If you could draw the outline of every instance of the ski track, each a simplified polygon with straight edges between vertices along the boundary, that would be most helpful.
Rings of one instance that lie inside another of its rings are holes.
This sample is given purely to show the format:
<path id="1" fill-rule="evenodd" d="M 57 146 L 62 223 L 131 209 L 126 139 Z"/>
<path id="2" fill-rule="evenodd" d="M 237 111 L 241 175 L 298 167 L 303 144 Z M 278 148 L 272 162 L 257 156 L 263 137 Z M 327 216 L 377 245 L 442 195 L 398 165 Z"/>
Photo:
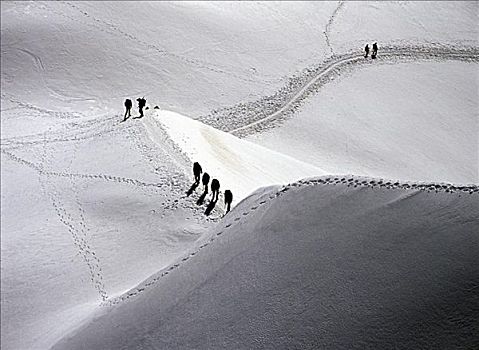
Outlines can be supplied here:
<path id="1" fill-rule="evenodd" d="M 45 69 L 43 62 L 40 56 L 37 55 L 32 52 L 31 51 L 24 48 L 14 48 L 26 54 L 32 58 L 38 71 L 44 71 Z"/>
<path id="2" fill-rule="evenodd" d="M 266 199 L 262 197 L 246 211 L 237 213 L 233 211 L 226 215 L 225 223 L 219 227 L 213 235 L 205 242 L 196 248 L 197 249 L 178 259 L 173 263 L 123 295 L 107 300 L 102 303 L 103 306 L 113 306 L 126 301 L 138 295 L 156 283 L 196 255 L 235 225 L 239 223 L 251 213 L 270 203 L 283 195 L 292 188 L 298 188 L 321 185 L 326 186 L 344 185 L 355 188 L 359 187 L 366 188 L 373 190 L 377 188 L 385 188 L 391 190 L 398 190 L 396 189 L 411 191 L 406 193 L 405 199 L 422 191 L 438 193 L 460 193 L 472 195 L 479 195 L 479 185 L 467 185 L 461 186 L 448 183 L 432 183 L 391 181 L 386 179 L 362 177 L 351 175 L 345 175 L 343 176 L 324 176 L 319 178 L 302 180 L 281 187 L 276 191 L 268 195 Z"/>
<path id="3" fill-rule="evenodd" d="M 471 47 L 458 47 L 435 45 L 425 46 L 385 46 L 380 48 L 377 59 L 373 60 L 364 58 L 362 52 L 355 52 L 332 57 L 321 64 L 304 70 L 299 75 L 291 77 L 285 86 L 272 95 L 263 97 L 255 101 L 240 103 L 231 107 L 213 110 L 210 114 L 199 117 L 198 120 L 223 131 L 228 132 L 240 137 L 263 132 L 278 126 L 300 108 L 306 98 L 314 94 L 322 87 L 345 71 L 350 71 L 361 66 L 375 64 L 394 64 L 408 61 L 429 60 L 457 60 L 471 62 L 479 62 L 479 48 Z"/>

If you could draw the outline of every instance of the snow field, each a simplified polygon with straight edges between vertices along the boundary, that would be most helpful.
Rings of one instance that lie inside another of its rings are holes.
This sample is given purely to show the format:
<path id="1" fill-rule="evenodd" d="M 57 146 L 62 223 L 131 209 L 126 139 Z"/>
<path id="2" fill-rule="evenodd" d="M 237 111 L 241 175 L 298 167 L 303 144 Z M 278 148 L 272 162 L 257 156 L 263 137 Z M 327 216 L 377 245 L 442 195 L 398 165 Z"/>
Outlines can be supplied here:
<path id="1" fill-rule="evenodd" d="M 31 2 L 1 2 L 1 297 L 1 347 L 6 349 L 93 348 L 179 347 L 214 348 L 226 343 L 234 348 L 275 346 L 275 340 L 301 349 L 323 344 L 387 348 L 387 338 L 406 348 L 466 347 L 470 338 L 472 312 L 476 312 L 474 257 L 477 203 L 477 137 L 477 112 L 477 2 L 138 2 Z M 224 218 L 222 198 L 209 218 L 204 215 L 206 205 L 196 205 L 200 189 L 188 198 L 185 193 L 192 183 L 191 162 L 197 159 L 233 192 L 235 209 Z M 132 119 L 121 124 L 123 99 L 145 96 L 150 109 L 143 120 Z M 281 187 L 266 187 L 249 196 L 259 186 L 291 182 L 309 175 L 354 173 L 384 178 L 330 175 Z M 382 105 L 361 84 L 377 74 L 389 77 L 378 85 Z M 380 46 L 378 61 L 362 61 L 359 49 L 376 40 Z M 247 139 L 242 140 L 187 119 L 186 115 L 216 127 Z M 396 97 L 407 102 L 391 114 Z M 351 130 L 338 120 L 351 119 Z M 288 326 L 305 323 L 302 331 Z M 164 109 L 157 113 L 151 109 L 155 104 Z M 313 327 L 320 323 L 322 334 Z"/>
<path id="2" fill-rule="evenodd" d="M 281 126 L 246 138 L 251 141 L 308 163 L 319 166 L 326 172 L 332 174 L 347 172 L 360 175 L 406 180 L 429 181 L 446 181 L 460 183 L 479 183 L 479 158 L 477 145 L 477 132 L 479 128 L 477 116 L 479 87 L 476 81 L 478 63 L 449 61 L 451 62 L 414 62 L 391 65 L 367 65 L 346 75 L 337 77 L 319 90 L 317 94 L 308 99 L 294 117 L 281 122 Z"/>

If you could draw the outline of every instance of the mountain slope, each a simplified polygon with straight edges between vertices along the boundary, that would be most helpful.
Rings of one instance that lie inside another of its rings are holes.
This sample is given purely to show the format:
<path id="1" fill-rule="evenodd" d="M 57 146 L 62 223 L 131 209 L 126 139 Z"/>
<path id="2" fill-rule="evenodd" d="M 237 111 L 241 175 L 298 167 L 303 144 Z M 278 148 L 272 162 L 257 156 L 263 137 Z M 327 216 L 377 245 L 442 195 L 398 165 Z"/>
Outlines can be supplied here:
<path id="1" fill-rule="evenodd" d="M 156 348 L 194 348 L 198 349 L 241 348 L 392 348 L 399 349 L 422 348 L 471 348 L 476 340 L 479 299 L 475 290 L 479 285 L 477 261 L 479 243 L 477 233 L 479 229 L 477 187 L 460 189 L 449 186 L 427 186 L 384 184 L 378 180 L 346 178 L 336 180 L 321 178 L 257 192 L 237 206 L 210 234 L 211 238 L 196 252 L 142 284 L 113 308 L 105 310 L 81 329 L 57 344 L 53 349 Z"/>
<path id="2" fill-rule="evenodd" d="M 184 120 L 187 130 L 176 130 L 173 118 L 170 133 L 153 112 L 154 105 L 197 119 L 228 126 L 227 132 L 251 117 L 248 107 L 253 105 L 253 120 L 281 107 L 303 82 L 324 69 L 331 71 L 318 79 L 334 82 L 329 94 L 347 97 L 346 89 L 357 84 L 355 56 L 363 63 L 360 53 L 366 42 L 379 41 L 380 53 L 372 72 L 404 74 L 397 63 L 421 64 L 426 70 L 433 68 L 457 75 L 444 85 L 436 79 L 420 80 L 408 94 L 410 104 L 418 102 L 422 88 L 437 92 L 423 105 L 425 114 L 433 110 L 430 106 L 447 104 L 441 117 L 456 117 L 452 101 L 466 101 L 465 117 L 475 117 L 477 82 L 473 81 L 477 59 L 477 2 L 185 2 L 1 1 L 1 12 L 1 169 L 1 349 L 47 349 L 106 305 L 115 305 L 138 294 L 137 284 L 154 285 L 166 266 L 190 249 L 209 246 L 207 232 L 223 215 L 222 200 L 210 216 L 204 216 L 206 204 L 197 206 L 200 188 L 191 196 L 185 195 L 192 182 L 191 163 L 197 158 L 227 186 L 233 189 L 235 203 L 258 187 L 292 181 L 301 177 L 324 172 L 347 173 L 356 172 L 349 162 L 335 162 L 346 153 L 364 173 L 391 177 L 424 179 L 423 174 L 446 175 L 447 181 L 470 181 L 475 140 L 470 141 L 477 123 L 468 123 L 460 113 L 461 125 L 429 125 L 426 117 L 422 128 L 401 130 L 399 139 L 414 135 L 442 138 L 444 145 L 435 139 L 427 153 L 423 146 L 402 149 L 399 161 L 385 149 L 361 147 L 352 152 L 347 138 L 351 125 L 358 136 L 363 134 L 356 123 L 324 128 L 323 109 L 330 110 L 330 101 L 310 93 L 303 111 L 322 111 L 317 115 L 293 114 L 299 134 L 282 134 L 284 143 L 267 145 L 273 152 L 209 129 L 198 138 L 191 139 L 202 127 Z M 131 119 L 121 124 L 124 99 L 145 96 L 149 108 L 143 120 Z M 232 154 L 251 157 L 238 163 L 221 155 L 222 141 L 234 146 Z M 368 110 L 367 98 L 350 105 L 352 110 Z M 416 151 L 425 162 L 407 162 L 407 155 Z M 318 139 L 332 141 L 326 148 L 310 147 Z M 338 77 L 353 80 L 353 85 L 334 84 Z M 429 169 L 431 156 L 440 153 L 439 162 Z M 397 49 L 385 54 L 385 46 L 399 48 L 401 59 L 396 60 Z M 368 173 L 376 157 L 386 161 Z M 375 132 L 381 133 L 394 129 L 384 123 Z M 368 142 L 359 137 L 354 144 L 364 146 Z M 234 111 L 226 118 L 216 110 Z M 378 137 L 373 146 L 388 142 Z M 442 62 L 452 56 L 461 62 Z M 447 143 L 460 140 L 448 150 Z M 287 93 L 275 95 L 284 86 Z"/>
<path id="3" fill-rule="evenodd" d="M 182 115 L 169 111 L 157 111 L 144 121 L 152 140 L 161 146 L 163 140 L 156 138 L 164 132 L 168 135 L 169 142 L 173 143 L 175 148 L 192 162 L 198 161 L 204 172 L 208 172 L 212 179 L 216 178 L 220 181 L 221 191 L 229 189 L 233 192 L 234 205 L 260 187 L 282 184 L 300 180 L 305 177 L 322 175 L 326 173 L 321 169 L 248 141 L 240 139 L 228 133 L 221 131 Z M 184 171 L 191 171 L 189 168 Z"/>
<path id="4" fill-rule="evenodd" d="M 281 123 L 270 121 L 268 125 L 278 124 L 275 128 L 246 137 L 251 141 L 321 168 L 329 174 L 348 172 L 359 175 L 418 181 L 446 181 L 460 183 L 479 183 L 479 157 L 477 143 L 478 120 L 477 116 L 479 87 L 477 79 L 478 62 L 442 61 L 440 57 L 433 61 L 394 64 L 394 53 L 382 62 L 367 63 L 353 71 L 346 69 L 318 89 L 317 93 L 305 101 L 301 109 L 291 117 Z"/>

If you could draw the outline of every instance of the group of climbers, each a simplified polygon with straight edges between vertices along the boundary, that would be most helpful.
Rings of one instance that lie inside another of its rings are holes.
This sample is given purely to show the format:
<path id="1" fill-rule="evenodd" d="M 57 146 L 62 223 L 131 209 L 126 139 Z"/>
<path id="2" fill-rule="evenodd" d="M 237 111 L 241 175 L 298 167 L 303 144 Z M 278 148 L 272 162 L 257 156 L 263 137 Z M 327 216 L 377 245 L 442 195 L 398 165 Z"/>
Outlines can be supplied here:
<path id="1" fill-rule="evenodd" d="M 124 105 L 126 109 L 123 121 L 126 121 L 131 115 L 132 102 L 130 99 L 126 99 L 124 103 Z M 144 116 L 143 113 L 143 108 L 144 108 L 146 104 L 146 100 L 143 96 L 143 98 L 139 98 L 137 99 L 139 111 L 140 116 L 136 118 L 141 118 Z"/>
<path id="2" fill-rule="evenodd" d="M 206 172 L 203 172 L 201 165 L 196 161 L 193 165 L 193 172 L 195 181 L 192 187 L 193 189 L 200 184 L 200 179 L 202 172 L 203 174 L 201 180 L 204 187 L 204 195 L 208 194 L 208 184 L 210 179 L 210 175 Z M 219 196 L 220 182 L 216 179 L 211 180 L 211 189 L 212 195 L 211 199 L 210 204 L 214 206 L 218 200 Z M 226 213 L 230 212 L 230 209 L 233 198 L 232 192 L 229 190 L 224 190 L 224 200 L 226 208 Z M 191 192 L 188 193 L 191 194 Z"/>
<path id="3" fill-rule="evenodd" d="M 372 45 L 372 49 L 371 58 L 374 59 L 376 58 L 378 49 L 377 43 L 376 42 Z M 369 54 L 369 46 L 370 45 L 366 44 L 365 49 L 365 53 L 364 57 L 367 58 Z"/>
<path id="4" fill-rule="evenodd" d="M 194 191 L 199 184 L 201 175 L 203 172 L 203 175 L 201 179 L 204 189 L 202 197 L 197 201 L 200 205 L 208 192 L 208 186 L 210 179 L 210 175 L 202 170 L 201 166 L 197 161 L 193 165 L 193 170 L 195 182 L 188 192 L 187 191 L 188 196 Z M 219 196 L 220 182 L 216 179 L 211 180 L 211 187 L 212 195 L 210 203 L 211 211 L 218 200 Z M 231 190 L 224 190 L 224 200 L 227 214 L 230 210 L 233 197 Z M 123 121 L 126 121 L 131 115 L 132 101 L 127 98 L 124 104 L 126 109 Z M 139 111 L 139 118 L 143 118 L 143 108 L 145 108 L 146 102 L 145 97 L 137 99 Z M 372 46 L 371 58 L 374 60 L 377 56 L 378 47 L 376 41 Z M 369 44 L 366 44 L 364 49 L 365 53 L 364 57 L 367 58 L 369 54 Z M 158 109 L 157 105 L 154 109 Z"/>
<path id="5" fill-rule="evenodd" d="M 143 96 L 142 98 L 137 98 L 136 101 L 138 102 L 139 116 L 134 118 L 134 119 L 138 119 L 144 117 L 143 111 L 143 107 L 144 109 L 146 105 L 146 100 Z M 125 113 L 124 118 L 122 122 L 126 121 L 130 116 L 131 118 L 131 110 L 133 105 L 131 100 L 130 99 L 126 99 L 124 103 L 125 109 L 126 109 Z M 155 106 L 154 109 L 159 109 L 159 106 Z M 148 109 L 148 107 L 145 108 Z"/>

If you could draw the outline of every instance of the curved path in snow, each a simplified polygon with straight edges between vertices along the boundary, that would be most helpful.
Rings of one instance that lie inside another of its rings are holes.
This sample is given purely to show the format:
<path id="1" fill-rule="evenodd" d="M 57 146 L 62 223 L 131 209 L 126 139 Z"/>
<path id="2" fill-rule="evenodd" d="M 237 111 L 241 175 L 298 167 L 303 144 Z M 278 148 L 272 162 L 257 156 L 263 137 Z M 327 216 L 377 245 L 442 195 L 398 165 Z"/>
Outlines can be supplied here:
<path id="1" fill-rule="evenodd" d="M 290 78 L 287 85 L 272 95 L 264 97 L 256 101 L 238 104 L 234 106 L 214 111 L 207 115 L 199 118 L 200 121 L 224 131 L 232 133 L 240 137 L 264 131 L 277 126 L 286 118 L 299 108 L 303 101 L 336 76 L 342 74 L 344 70 L 372 64 L 398 63 L 407 61 L 430 60 L 455 60 L 471 62 L 479 62 L 479 48 L 473 47 L 451 47 L 439 46 L 391 46 L 381 47 L 376 60 L 365 59 L 362 52 L 356 52 L 332 57 L 327 61 L 315 67 L 305 69 L 299 76 Z"/>

